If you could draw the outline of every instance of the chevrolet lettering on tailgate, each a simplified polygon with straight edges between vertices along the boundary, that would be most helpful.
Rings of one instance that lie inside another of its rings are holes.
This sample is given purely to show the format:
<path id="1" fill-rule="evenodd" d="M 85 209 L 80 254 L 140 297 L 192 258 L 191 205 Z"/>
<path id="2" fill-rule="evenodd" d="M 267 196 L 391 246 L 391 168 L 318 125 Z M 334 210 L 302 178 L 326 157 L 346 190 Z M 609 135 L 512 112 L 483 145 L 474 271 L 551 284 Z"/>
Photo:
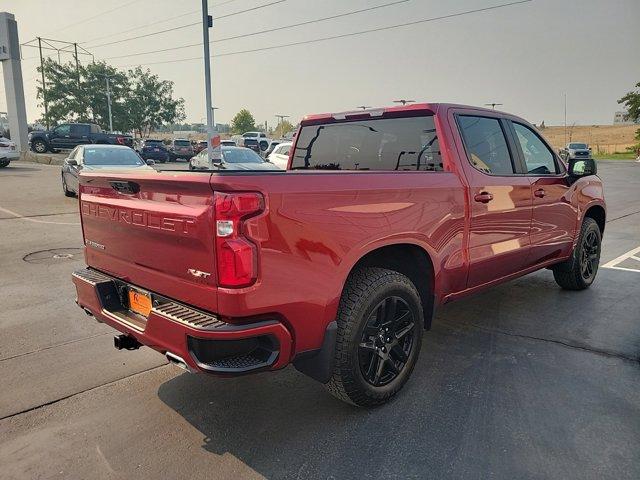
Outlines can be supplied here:
<path id="1" fill-rule="evenodd" d="M 81 211 L 83 216 L 90 216 L 124 224 L 175 232 L 187 235 L 195 228 L 195 218 L 191 217 L 183 217 L 179 218 L 169 217 L 165 217 L 142 210 L 136 210 L 119 207 L 112 207 L 85 201 L 81 201 Z"/>

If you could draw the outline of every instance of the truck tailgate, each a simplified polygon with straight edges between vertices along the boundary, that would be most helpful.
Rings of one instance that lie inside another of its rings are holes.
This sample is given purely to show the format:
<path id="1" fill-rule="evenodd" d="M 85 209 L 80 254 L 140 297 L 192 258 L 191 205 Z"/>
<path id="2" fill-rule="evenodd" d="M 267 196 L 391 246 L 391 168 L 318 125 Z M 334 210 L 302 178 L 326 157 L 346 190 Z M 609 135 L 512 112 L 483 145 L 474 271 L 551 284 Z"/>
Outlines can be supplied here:
<path id="1" fill-rule="evenodd" d="M 110 174 L 106 172 L 81 174 L 81 185 L 79 197 L 86 261 L 89 266 L 154 292 L 215 312 L 217 308 L 217 292 L 215 275 L 213 198 L 209 173 L 157 172 L 147 170 L 138 172 Z"/>

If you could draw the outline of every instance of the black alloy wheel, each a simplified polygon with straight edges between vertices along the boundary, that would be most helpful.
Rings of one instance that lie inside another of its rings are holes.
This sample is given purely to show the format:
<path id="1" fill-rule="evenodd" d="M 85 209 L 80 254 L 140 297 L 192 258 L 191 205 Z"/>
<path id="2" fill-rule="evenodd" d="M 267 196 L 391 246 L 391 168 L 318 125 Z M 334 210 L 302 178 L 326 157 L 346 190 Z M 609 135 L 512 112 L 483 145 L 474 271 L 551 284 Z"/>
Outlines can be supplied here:
<path id="1" fill-rule="evenodd" d="M 407 364 L 414 344 L 415 326 L 414 316 L 408 305 L 402 298 L 395 296 L 385 298 L 375 307 L 367 320 L 358 349 L 358 354 L 361 372 L 365 380 L 374 387 L 385 386 L 398 377 Z"/>
<path id="2" fill-rule="evenodd" d="M 331 366 L 331 376 L 326 386 L 330 393 L 343 401 L 359 406 L 368 407 L 382 404 L 388 401 L 403 388 L 415 367 L 420 351 L 424 322 L 424 315 L 420 295 L 414 283 L 406 276 L 399 272 L 378 267 L 361 267 L 355 269 L 348 277 L 342 293 L 336 319 L 337 324 L 335 349 Z"/>
<path id="3" fill-rule="evenodd" d="M 582 277 L 586 281 L 591 281 L 598 269 L 600 253 L 600 240 L 596 232 L 591 230 L 584 235 L 582 245 L 580 263 L 580 269 Z"/>
<path id="4" fill-rule="evenodd" d="M 556 283 L 564 289 L 569 290 L 581 290 L 589 287 L 594 282 L 598 269 L 601 251 L 602 232 L 597 222 L 593 218 L 587 217 L 583 220 L 578 241 L 570 258 L 565 261 L 555 265 L 552 268 Z"/>

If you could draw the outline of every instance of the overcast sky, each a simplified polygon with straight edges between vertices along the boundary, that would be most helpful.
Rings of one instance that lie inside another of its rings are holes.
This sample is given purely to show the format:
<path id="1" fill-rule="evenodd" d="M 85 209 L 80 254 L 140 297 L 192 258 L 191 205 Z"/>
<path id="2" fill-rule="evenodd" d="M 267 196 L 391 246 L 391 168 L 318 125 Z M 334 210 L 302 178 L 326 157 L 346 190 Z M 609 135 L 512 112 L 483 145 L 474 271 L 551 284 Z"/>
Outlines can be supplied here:
<path id="1" fill-rule="evenodd" d="M 260 122 L 276 123 L 275 114 L 289 114 L 295 123 L 303 114 L 351 109 L 360 105 L 383 106 L 398 98 L 482 105 L 489 102 L 504 103 L 503 110 L 518 114 L 535 123 L 559 124 L 563 122 L 563 95 L 568 94 L 568 123 L 609 125 L 618 106 L 616 100 L 640 81 L 640 0 L 535 0 L 519 5 L 324 42 L 213 58 L 213 91 L 217 122 L 228 122 L 240 108 L 248 108 Z M 101 44 L 198 22 L 201 0 L 81 0 L 0 0 L 0 10 L 16 14 L 21 43 L 39 36 L 81 43 L 99 59 L 105 59 L 115 67 L 200 57 L 196 60 L 147 66 L 162 78 L 175 82 L 175 95 L 185 98 L 187 121 L 200 122 L 205 115 L 202 46 L 125 58 L 113 57 L 201 42 L 202 28 L 196 25 L 166 33 L 105 46 Z M 227 53 L 325 37 L 441 16 L 503 4 L 510 0 L 410 0 L 396 5 L 346 17 L 260 35 L 214 43 L 212 53 Z M 389 3 L 395 0 L 287 0 L 268 7 L 217 20 L 212 31 L 215 40 Z M 37 49 L 24 49 L 23 69 L 28 120 L 33 121 L 41 115 L 36 99 Z M 210 0 L 210 10 L 217 17 L 271 2 L 276 0 Z M 0 93 L 0 110 L 6 107 L 4 87 Z"/>

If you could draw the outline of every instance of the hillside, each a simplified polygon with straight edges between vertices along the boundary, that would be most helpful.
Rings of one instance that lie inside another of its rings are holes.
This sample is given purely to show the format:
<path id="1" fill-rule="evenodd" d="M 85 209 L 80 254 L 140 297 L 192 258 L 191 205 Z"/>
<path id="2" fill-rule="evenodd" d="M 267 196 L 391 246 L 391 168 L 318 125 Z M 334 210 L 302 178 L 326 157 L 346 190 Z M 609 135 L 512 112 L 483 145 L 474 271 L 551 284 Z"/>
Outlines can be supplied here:
<path id="1" fill-rule="evenodd" d="M 541 131 L 544 136 L 552 145 L 556 149 L 562 148 L 568 141 L 583 142 L 588 143 L 592 148 L 595 153 L 604 153 L 625 152 L 626 148 L 636 143 L 634 140 L 635 131 L 639 129 L 640 125 L 593 125 L 591 126 L 567 126 L 567 135 L 565 143 L 565 128 L 562 126 L 549 126 Z"/>

